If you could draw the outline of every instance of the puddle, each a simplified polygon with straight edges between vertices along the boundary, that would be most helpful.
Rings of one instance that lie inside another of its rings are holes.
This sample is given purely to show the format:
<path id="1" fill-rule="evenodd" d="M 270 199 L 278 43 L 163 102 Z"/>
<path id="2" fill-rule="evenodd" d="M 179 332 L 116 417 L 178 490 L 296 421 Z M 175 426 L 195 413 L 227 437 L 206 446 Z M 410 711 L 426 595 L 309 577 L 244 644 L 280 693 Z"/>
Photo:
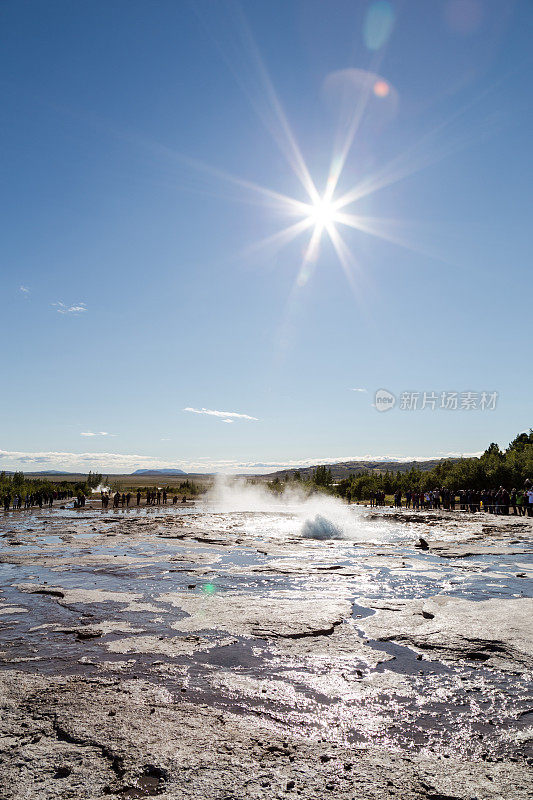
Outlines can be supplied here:
<path id="1" fill-rule="evenodd" d="M 158 768 L 148 767 L 146 772 L 137 779 L 135 786 L 130 787 L 118 792 L 118 797 L 130 800 L 136 798 L 144 798 L 159 795 L 163 790 L 166 773 Z"/>

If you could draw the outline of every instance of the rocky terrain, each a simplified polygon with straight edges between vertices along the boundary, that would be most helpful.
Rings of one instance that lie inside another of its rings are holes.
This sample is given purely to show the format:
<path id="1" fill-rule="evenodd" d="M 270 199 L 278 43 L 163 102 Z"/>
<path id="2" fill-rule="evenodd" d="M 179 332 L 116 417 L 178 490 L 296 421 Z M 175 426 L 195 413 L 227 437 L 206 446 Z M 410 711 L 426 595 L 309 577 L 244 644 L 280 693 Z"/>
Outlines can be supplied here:
<path id="1" fill-rule="evenodd" d="M 292 507 L 233 511 L 208 505 L 191 509 L 158 509 L 102 512 L 96 508 L 4 515 L 0 534 L 0 795 L 7 800 L 69 798 L 244 798 L 429 798 L 433 800 L 516 800 L 532 796 L 531 776 L 533 705 L 530 691 L 533 654 L 530 521 L 477 515 L 372 511 L 357 507 L 323 511 L 340 532 L 338 538 L 324 540 L 314 511 Z"/>

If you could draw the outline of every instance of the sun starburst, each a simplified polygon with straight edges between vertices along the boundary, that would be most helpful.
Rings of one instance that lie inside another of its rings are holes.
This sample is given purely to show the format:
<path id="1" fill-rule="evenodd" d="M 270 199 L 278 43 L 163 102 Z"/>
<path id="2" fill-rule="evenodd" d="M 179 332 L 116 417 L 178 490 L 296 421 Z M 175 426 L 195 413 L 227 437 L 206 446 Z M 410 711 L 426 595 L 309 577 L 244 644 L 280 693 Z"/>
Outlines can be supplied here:
<path id="1" fill-rule="evenodd" d="M 327 228 L 338 221 L 337 213 L 337 209 L 334 203 L 325 196 L 317 199 L 313 204 L 309 206 L 308 218 L 314 227 L 322 229 Z"/>
<path id="2" fill-rule="evenodd" d="M 235 6 L 227 18 L 228 28 L 224 37 L 209 15 L 197 12 L 255 113 L 284 157 L 303 189 L 303 199 L 294 198 L 245 178 L 240 177 L 177 153 L 169 148 L 159 145 L 156 150 L 195 172 L 229 184 L 240 191 L 238 196 L 230 196 L 230 200 L 259 203 L 275 210 L 287 219 L 287 226 L 259 241 L 253 242 L 240 253 L 244 258 L 268 248 L 282 248 L 301 236 L 308 236 L 296 277 L 295 287 L 301 287 L 307 282 L 318 259 L 322 240 L 328 238 L 352 289 L 356 290 L 364 271 L 340 232 L 342 228 L 352 229 L 439 260 L 439 255 L 408 239 L 404 221 L 365 216 L 354 212 L 354 206 L 363 199 L 429 166 L 465 144 L 450 137 L 447 129 L 457 115 L 442 123 L 404 151 L 350 188 L 341 192 L 340 187 L 352 148 L 371 103 L 377 101 L 394 107 L 397 92 L 389 81 L 374 72 L 350 68 L 331 75 L 348 82 L 343 88 L 343 101 L 354 91 L 354 101 L 336 131 L 331 161 L 323 194 L 317 187 L 242 10 Z"/>

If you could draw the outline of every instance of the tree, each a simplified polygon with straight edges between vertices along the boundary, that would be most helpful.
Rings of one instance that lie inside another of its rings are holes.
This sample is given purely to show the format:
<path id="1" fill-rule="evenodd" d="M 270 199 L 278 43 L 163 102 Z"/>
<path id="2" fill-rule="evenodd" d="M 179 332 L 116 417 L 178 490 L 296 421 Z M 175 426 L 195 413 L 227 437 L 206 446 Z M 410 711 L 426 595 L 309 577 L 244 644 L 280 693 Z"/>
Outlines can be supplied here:
<path id="1" fill-rule="evenodd" d="M 102 480 L 102 475 L 98 473 L 93 473 L 90 471 L 88 475 L 87 484 L 90 488 L 95 488 L 101 484 Z"/>
<path id="2" fill-rule="evenodd" d="M 323 465 L 317 467 L 313 474 L 313 482 L 316 486 L 327 487 L 331 486 L 332 480 L 332 476 L 331 469 Z"/>
<path id="3" fill-rule="evenodd" d="M 522 452 L 528 445 L 533 443 L 533 429 L 530 429 L 529 434 L 524 432 L 517 435 L 514 440 L 510 443 L 508 447 L 507 452 L 513 451 Z"/>
<path id="4" fill-rule="evenodd" d="M 500 449 L 497 443 L 492 442 L 489 446 L 484 453 L 482 457 L 498 458 L 502 458 L 504 455 Z"/>
<path id="5" fill-rule="evenodd" d="M 24 483 L 24 473 L 21 471 L 16 471 L 13 475 L 13 480 L 12 478 L 14 488 L 20 488 Z"/>

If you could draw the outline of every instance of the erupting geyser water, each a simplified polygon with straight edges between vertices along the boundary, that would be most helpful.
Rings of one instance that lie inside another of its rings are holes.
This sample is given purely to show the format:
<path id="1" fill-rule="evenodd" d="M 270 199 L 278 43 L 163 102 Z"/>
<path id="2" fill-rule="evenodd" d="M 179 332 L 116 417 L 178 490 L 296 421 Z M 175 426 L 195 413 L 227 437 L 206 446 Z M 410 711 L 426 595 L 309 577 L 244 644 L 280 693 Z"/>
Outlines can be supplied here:
<path id="1" fill-rule="evenodd" d="M 343 532 L 332 522 L 320 514 L 317 514 L 313 520 L 306 520 L 302 528 L 302 534 L 304 538 L 321 539 L 338 539 L 343 538 Z"/>
<path id="2" fill-rule="evenodd" d="M 105 492 L 109 493 L 110 491 L 110 487 L 100 483 L 98 486 L 92 489 L 92 494 L 100 494 L 101 492 Z"/>
<path id="3" fill-rule="evenodd" d="M 308 493 L 301 487 L 289 486 L 281 493 L 273 493 L 263 485 L 247 483 L 240 479 L 219 477 L 207 499 L 209 507 L 217 513 L 235 513 L 257 515 L 249 520 L 251 527 L 261 524 L 258 515 L 271 515 L 269 527 L 277 529 L 268 531 L 282 537 L 300 535 L 304 538 L 324 540 L 333 539 L 366 539 L 372 536 L 362 514 L 358 514 L 354 506 L 350 507 L 339 498 L 320 493 Z"/>

